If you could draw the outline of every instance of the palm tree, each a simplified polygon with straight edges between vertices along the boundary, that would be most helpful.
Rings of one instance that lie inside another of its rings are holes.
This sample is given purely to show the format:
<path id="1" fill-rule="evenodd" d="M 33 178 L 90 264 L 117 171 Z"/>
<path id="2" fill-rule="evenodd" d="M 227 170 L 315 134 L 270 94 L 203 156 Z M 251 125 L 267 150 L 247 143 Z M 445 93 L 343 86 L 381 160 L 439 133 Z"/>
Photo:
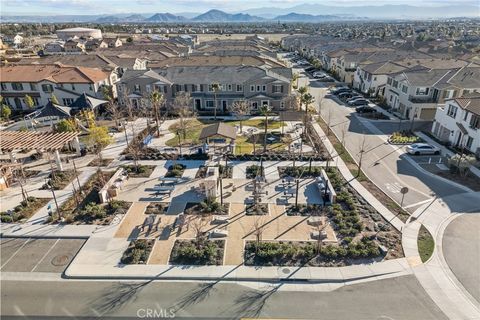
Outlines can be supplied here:
<path id="1" fill-rule="evenodd" d="M 268 119 L 268 115 L 270 114 L 271 110 L 270 106 L 268 104 L 264 104 L 260 109 L 260 113 L 264 116 L 265 116 L 264 125 L 264 146 L 263 150 L 264 154 L 266 151 L 267 141 L 267 137 Z"/>
<path id="2" fill-rule="evenodd" d="M 300 74 L 297 73 L 293 74 L 292 81 L 292 85 L 294 88 L 294 89 L 298 87 L 298 83 L 299 75 Z"/>
<path id="3" fill-rule="evenodd" d="M 216 83 L 211 84 L 211 86 L 214 93 L 214 118 L 216 121 L 217 117 L 217 94 L 220 90 L 220 84 Z"/>
<path id="4" fill-rule="evenodd" d="M 159 110 L 160 106 L 164 103 L 164 95 L 157 90 L 154 90 L 150 95 L 150 101 L 152 108 L 153 109 L 156 123 L 158 136 L 160 136 L 159 121 Z"/>
<path id="5" fill-rule="evenodd" d="M 303 102 L 305 105 L 305 122 L 304 127 L 306 131 L 307 129 L 307 124 L 308 118 L 309 106 L 314 103 L 315 99 L 314 98 L 310 93 L 307 93 L 303 95 Z"/>

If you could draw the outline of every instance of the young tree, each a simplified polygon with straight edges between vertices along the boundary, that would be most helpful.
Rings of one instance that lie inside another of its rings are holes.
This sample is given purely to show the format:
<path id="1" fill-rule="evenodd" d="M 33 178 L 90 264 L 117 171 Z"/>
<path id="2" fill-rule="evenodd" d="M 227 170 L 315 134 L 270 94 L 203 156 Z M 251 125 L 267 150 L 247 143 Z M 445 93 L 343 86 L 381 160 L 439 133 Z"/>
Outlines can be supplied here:
<path id="1" fill-rule="evenodd" d="M 252 231 L 255 236 L 256 246 L 256 255 L 258 252 L 259 246 L 262 239 L 263 234 L 265 226 L 265 224 L 262 217 L 257 215 L 255 218 L 253 225 L 253 231 Z"/>
<path id="2" fill-rule="evenodd" d="M 244 117 L 245 116 L 250 114 L 251 109 L 250 105 L 247 101 L 243 100 L 239 101 L 236 101 L 230 108 L 230 112 L 235 115 L 239 118 L 240 126 L 240 133 L 244 132 L 243 131 L 242 124 Z"/>
<path id="3" fill-rule="evenodd" d="M 113 94 L 110 86 L 103 86 L 102 88 L 102 92 L 103 96 L 108 102 L 106 105 L 106 109 L 109 113 L 115 122 L 116 127 L 120 126 L 119 125 L 119 120 L 121 119 L 121 115 L 122 113 L 120 108 L 118 104 L 113 97 Z"/>
<path id="4" fill-rule="evenodd" d="M 289 94 L 282 99 L 285 107 L 288 110 L 297 110 L 299 109 L 299 105 L 297 96 L 293 94 Z"/>
<path id="5" fill-rule="evenodd" d="M 218 83 L 214 83 L 210 85 L 214 93 L 214 118 L 216 121 L 217 117 L 217 106 L 218 108 L 217 101 L 217 95 L 220 90 L 220 84 Z"/>
<path id="6" fill-rule="evenodd" d="M 150 101 L 151 107 L 153 111 L 156 123 L 157 131 L 158 136 L 160 136 L 160 125 L 159 121 L 160 115 L 160 109 L 163 105 L 165 101 L 164 95 L 157 90 L 153 90 L 155 91 L 151 92 L 149 97 Z"/>
<path id="7" fill-rule="evenodd" d="M 267 137 L 268 121 L 268 117 L 271 111 L 271 109 L 269 105 L 265 104 L 260 108 L 260 111 L 261 115 L 265 117 L 264 122 L 264 141 L 263 152 L 265 153 L 267 149 Z"/>
<path id="8" fill-rule="evenodd" d="M 32 97 L 28 95 L 25 95 L 24 99 L 25 103 L 29 109 L 33 109 L 35 105 L 35 103 Z"/>
<path id="9" fill-rule="evenodd" d="M 303 96 L 303 102 L 305 105 L 305 129 L 307 129 L 307 125 L 309 114 L 309 106 L 314 103 L 315 100 L 313 96 L 309 93 L 305 93 Z"/>
<path id="10" fill-rule="evenodd" d="M 361 143 L 359 147 L 359 159 L 357 169 L 358 169 L 356 177 L 359 177 L 361 173 L 363 157 L 366 152 L 367 152 L 368 146 L 367 142 L 366 141 L 366 134 L 363 134 L 362 142 Z"/>
<path id="11" fill-rule="evenodd" d="M 59 105 L 59 102 L 55 95 L 52 93 L 50 99 L 53 104 Z"/>
<path id="12" fill-rule="evenodd" d="M 76 131 L 76 127 L 75 122 L 71 120 L 63 119 L 56 124 L 55 129 L 56 132 L 72 132 Z"/>
<path id="13" fill-rule="evenodd" d="M 4 99 L 0 94 L 0 117 L 3 119 L 8 120 L 11 115 L 11 110 L 9 106 L 4 103 Z"/>
<path id="14" fill-rule="evenodd" d="M 87 144 L 93 147 L 100 161 L 102 161 L 101 154 L 102 149 L 109 145 L 109 144 L 113 142 L 113 138 L 109 135 L 107 127 L 99 127 L 95 126 L 95 127 L 90 128 L 89 133 L 87 137 Z"/>
<path id="15" fill-rule="evenodd" d="M 205 232 L 204 230 L 208 223 L 208 221 L 205 217 L 201 216 L 192 216 L 191 220 L 189 221 L 189 225 L 191 225 L 194 232 L 195 238 L 197 245 L 201 244 L 205 238 Z"/>
<path id="16" fill-rule="evenodd" d="M 183 135 L 183 139 L 186 139 L 186 129 L 187 123 L 186 118 L 193 116 L 194 112 L 193 113 L 193 108 L 191 108 L 192 103 L 192 99 L 189 92 L 179 92 L 176 96 L 173 102 L 173 108 L 175 113 L 179 116 L 180 120 L 180 128 Z"/>

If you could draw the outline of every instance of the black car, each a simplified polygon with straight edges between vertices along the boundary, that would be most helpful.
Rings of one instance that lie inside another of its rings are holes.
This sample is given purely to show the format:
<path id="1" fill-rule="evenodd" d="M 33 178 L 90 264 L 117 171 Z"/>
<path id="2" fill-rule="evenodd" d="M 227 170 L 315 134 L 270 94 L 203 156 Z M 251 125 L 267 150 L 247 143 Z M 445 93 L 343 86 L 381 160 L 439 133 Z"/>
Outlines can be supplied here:
<path id="1" fill-rule="evenodd" d="M 362 107 L 358 107 L 355 109 L 357 113 L 363 114 L 366 113 L 372 113 L 376 112 L 376 109 L 372 107 L 368 106 L 360 106 Z"/>
<path id="2" fill-rule="evenodd" d="M 346 99 L 350 98 L 355 95 L 354 93 L 350 91 L 345 91 L 347 92 L 343 92 L 339 94 L 338 93 L 338 97 L 341 99 Z"/>
<path id="3" fill-rule="evenodd" d="M 350 92 L 352 91 L 348 88 L 339 88 L 334 90 L 333 89 L 332 94 L 337 95 L 338 95 L 345 92 Z"/>
<path id="4" fill-rule="evenodd" d="M 348 105 L 353 106 L 364 106 L 368 105 L 369 101 L 364 99 L 359 99 L 352 101 L 348 102 Z"/>

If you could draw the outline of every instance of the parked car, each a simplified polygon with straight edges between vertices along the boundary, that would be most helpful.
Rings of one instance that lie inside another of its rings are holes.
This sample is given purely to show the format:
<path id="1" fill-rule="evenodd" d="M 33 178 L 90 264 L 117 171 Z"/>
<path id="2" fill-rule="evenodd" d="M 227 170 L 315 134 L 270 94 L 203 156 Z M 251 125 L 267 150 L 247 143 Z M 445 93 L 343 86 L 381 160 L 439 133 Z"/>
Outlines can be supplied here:
<path id="1" fill-rule="evenodd" d="M 353 95 L 353 96 L 347 99 L 346 102 L 348 102 L 359 99 L 364 99 L 364 97 L 360 95 Z"/>
<path id="2" fill-rule="evenodd" d="M 343 88 L 339 88 L 332 91 L 331 93 L 335 95 L 338 95 L 345 92 L 351 92 L 351 89 L 349 88 L 341 87 Z"/>
<path id="3" fill-rule="evenodd" d="M 342 99 L 346 100 L 356 95 L 354 94 L 356 93 L 350 92 L 346 91 L 348 92 L 343 92 L 339 94 L 338 95 L 339 98 Z"/>
<path id="4" fill-rule="evenodd" d="M 406 149 L 409 154 L 415 155 L 430 154 L 439 155 L 440 153 L 440 149 L 436 147 L 426 143 L 415 143 L 406 147 Z"/>
<path id="5" fill-rule="evenodd" d="M 368 106 L 360 106 L 362 107 L 358 107 L 355 109 L 357 113 L 363 114 L 366 113 L 371 113 L 376 112 L 376 109 L 372 107 Z"/>
<path id="6" fill-rule="evenodd" d="M 328 76 L 324 73 L 319 71 L 317 71 L 313 73 L 313 77 L 316 78 L 325 78 Z"/>
<path id="7" fill-rule="evenodd" d="M 348 105 L 353 106 L 359 106 L 368 105 L 369 101 L 365 99 L 358 99 L 348 102 Z"/>

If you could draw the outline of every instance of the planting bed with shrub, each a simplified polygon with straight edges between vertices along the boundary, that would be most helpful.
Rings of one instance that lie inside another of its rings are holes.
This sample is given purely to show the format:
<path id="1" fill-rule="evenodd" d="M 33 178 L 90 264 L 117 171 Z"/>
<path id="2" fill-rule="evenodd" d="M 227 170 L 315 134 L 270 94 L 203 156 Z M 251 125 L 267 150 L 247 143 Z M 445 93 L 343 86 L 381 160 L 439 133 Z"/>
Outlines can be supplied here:
<path id="1" fill-rule="evenodd" d="M 167 211 L 169 206 L 169 203 L 150 203 L 147 207 L 145 211 L 145 214 L 149 215 L 152 214 L 166 214 Z"/>
<path id="2" fill-rule="evenodd" d="M 184 171 L 186 168 L 186 166 L 181 164 L 178 164 L 178 163 L 168 167 L 168 171 L 167 172 L 165 175 L 165 177 L 176 177 L 178 178 L 182 176 Z"/>
<path id="3" fill-rule="evenodd" d="M 314 178 L 320 176 L 322 167 L 314 166 L 313 165 L 310 169 L 308 165 L 305 166 L 287 167 L 278 167 L 279 174 L 281 178 L 284 178 L 290 176 L 290 177 L 299 178 Z"/>
<path id="4" fill-rule="evenodd" d="M 21 203 L 8 213 L 9 212 L 1 212 L 0 214 L 2 223 L 23 222 L 29 219 L 35 213 L 41 208 L 47 204 L 51 199 L 42 198 L 28 197 L 26 201 L 24 199 Z"/>
<path id="5" fill-rule="evenodd" d="M 409 131 L 403 131 L 399 132 L 394 132 L 390 137 L 388 140 L 390 144 L 411 144 L 421 142 L 423 141 L 420 137 L 416 136 L 413 132 Z"/>
<path id="6" fill-rule="evenodd" d="M 248 215 L 268 215 L 269 211 L 268 206 L 268 204 L 264 203 L 259 203 L 255 204 L 247 205 L 245 210 L 245 214 Z"/>
<path id="7" fill-rule="evenodd" d="M 200 239 L 198 240 L 176 240 L 171 252 L 170 259 L 170 264 L 181 265 L 222 265 L 224 252 L 225 242 L 224 240 L 214 240 Z"/>
<path id="8" fill-rule="evenodd" d="M 197 215 L 214 214 L 228 214 L 229 210 L 229 203 L 224 203 L 223 206 L 217 201 L 213 198 L 208 198 L 200 203 L 187 203 L 184 212 L 187 214 Z"/>
<path id="9" fill-rule="evenodd" d="M 121 167 L 127 172 L 129 177 L 136 178 L 149 178 L 155 168 L 155 166 L 151 165 L 137 165 L 139 166 L 131 165 L 125 165 Z"/>
<path id="10" fill-rule="evenodd" d="M 376 242 L 366 237 L 360 239 L 355 241 L 351 241 L 343 245 L 323 245 L 319 246 L 317 241 L 286 242 L 282 241 L 277 242 L 269 241 L 248 241 L 245 246 L 245 265 L 258 266 L 339 266 L 350 265 L 359 262 L 368 262 L 381 257 L 381 252 Z"/>
<path id="11" fill-rule="evenodd" d="M 321 205 L 315 204 L 298 204 L 297 206 L 293 205 L 288 205 L 286 208 L 285 213 L 289 216 L 317 216 L 321 215 L 323 211 L 323 207 Z"/>
<path id="12" fill-rule="evenodd" d="M 260 176 L 264 176 L 264 168 L 260 166 L 256 165 L 251 165 L 246 168 L 246 178 L 249 179 L 253 179 L 257 177 L 257 175 Z"/>
<path id="13" fill-rule="evenodd" d="M 127 249 L 123 254 L 121 260 L 121 264 L 146 264 L 153 247 L 155 240 L 151 239 L 138 239 L 132 241 Z"/>
<path id="14" fill-rule="evenodd" d="M 48 190 L 52 185 L 54 190 L 62 190 L 76 178 L 76 175 L 74 170 L 69 170 L 59 171 L 55 170 L 54 172 L 49 174 L 48 177 L 48 182 L 41 187 L 41 190 Z"/>

